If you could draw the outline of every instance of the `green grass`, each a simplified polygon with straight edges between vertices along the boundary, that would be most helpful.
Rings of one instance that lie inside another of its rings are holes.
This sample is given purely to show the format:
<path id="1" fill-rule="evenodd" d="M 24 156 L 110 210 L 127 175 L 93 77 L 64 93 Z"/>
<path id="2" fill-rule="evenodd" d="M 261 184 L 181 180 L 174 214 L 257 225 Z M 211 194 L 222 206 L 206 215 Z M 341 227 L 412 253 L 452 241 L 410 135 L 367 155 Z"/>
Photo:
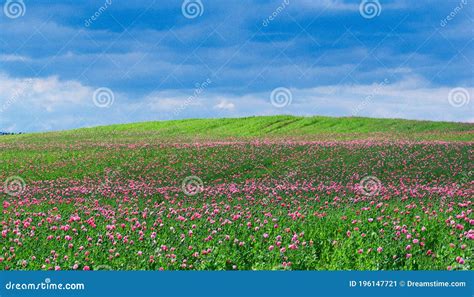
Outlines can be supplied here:
<path id="1" fill-rule="evenodd" d="M 263 116 L 242 118 L 194 119 L 123 124 L 45 133 L 35 133 L 0 137 L 0 143 L 15 142 L 23 142 L 46 143 L 56 140 L 69 141 L 99 141 L 103 140 L 110 141 L 118 140 L 122 142 L 155 139 L 165 140 L 214 139 L 234 139 L 294 137 L 315 140 L 333 140 L 378 138 L 387 139 L 438 140 L 455 141 L 474 141 L 474 124 L 464 123 L 422 121 L 393 119 L 382 119 L 351 117 L 338 118 L 317 116 L 313 117 L 282 116 Z"/>
<path id="2" fill-rule="evenodd" d="M 472 124 L 380 119 L 275 116 L 232 119 L 188 120 L 117 125 L 48 133 L 36 133 L 0 137 L 0 195 L 3 203 L 3 233 L 0 239 L 0 269 L 28 270 L 43 269 L 105 269 L 189 269 L 208 270 L 237 269 L 354 270 L 432 270 L 443 269 L 472 270 L 473 241 L 466 238 L 471 228 L 472 166 L 472 143 L 474 129 Z M 204 186 L 196 195 L 188 196 L 182 186 L 189 177 L 200 180 Z M 367 177 L 379 181 L 377 193 L 366 195 L 359 189 Z M 204 145 L 205 140 L 273 140 L 268 142 L 236 142 L 230 145 Z M 8 180 L 24 181 L 23 189 L 16 196 L 6 192 Z M 294 140 L 335 140 L 328 143 L 290 141 Z M 185 141 L 201 142 L 195 145 L 176 143 Z M 345 142 L 354 139 L 370 139 L 366 141 Z M 445 143 L 424 140 L 449 140 Z M 80 219 L 70 221 L 76 214 Z M 380 142 L 371 139 L 393 140 Z"/>

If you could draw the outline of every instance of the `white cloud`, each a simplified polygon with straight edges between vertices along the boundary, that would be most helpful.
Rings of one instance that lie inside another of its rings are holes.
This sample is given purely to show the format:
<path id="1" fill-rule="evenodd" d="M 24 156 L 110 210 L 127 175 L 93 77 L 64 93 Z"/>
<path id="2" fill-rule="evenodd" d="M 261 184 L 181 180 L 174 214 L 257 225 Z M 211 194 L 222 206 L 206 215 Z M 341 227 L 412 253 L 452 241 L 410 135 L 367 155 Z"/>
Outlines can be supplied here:
<path id="1" fill-rule="evenodd" d="M 14 54 L 3 54 L 5 55 L 0 55 L 0 61 L 3 62 L 16 62 L 20 61 L 23 62 L 30 61 L 32 60 L 28 57 Z"/>
<path id="2" fill-rule="evenodd" d="M 240 95 L 218 92 L 211 89 L 204 89 L 199 95 L 193 96 L 195 90 L 165 91 L 156 92 L 133 99 L 116 92 L 113 105 L 108 108 L 99 108 L 93 104 L 92 99 L 95 87 L 84 85 L 77 81 L 63 81 L 55 77 L 24 79 L 14 78 L 0 74 L 0 131 L 20 131 L 24 132 L 69 129 L 73 128 L 117 123 L 186 118 L 288 114 L 303 115 L 360 116 L 453 121 L 473 122 L 474 102 L 474 87 L 465 87 L 469 95 L 469 101 L 459 107 L 452 106 L 448 100 L 449 94 L 452 89 L 460 86 L 435 87 L 428 84 L 423 78 L 412 76 L 397 82 L 385 80 L 372 84 L 332 85 L 309 88 L 291 88 L 293 101 L 289 105 L 279 108 L 272 105 L 270 99 L 271 90 Z"/>
<path id="3" fill-rule="evenodd" d="M 318 1 L 310 0 L 302 0 L 297 2 L 295 1 L 296 5 L 300 5 L 305 6 L 309 8 L 332 11 L 359 11 L 359 6 L 361 1 L 357 1 L 331 0 L 322 0 Z M 397 1 L 389 3 L 385 3 L 381 0 L 380 3 L 383 9 L 387 10 L 398 9 L 405 9 L 410 7 L 411 2 L 397 0 Z"/>
<path id="4" fill-rule="evenodd" d="M 214 105 L 214 108 L 228 110 L 233 110 L 235 108 L 235 104 L 225 99 L 221 99 L 218 104 Z"/>
<path id="5" fill-rule="evenodd" d="M 55 76 L 43 78 L 12 78 L 5 75 L 0 75 L 0 110 L 6 111 L 10 108 L 37 108 L 40 110 L 51 111 L 64 105 L 83 105 L 92 102 L 92 96 L 94 89 L 83 85 L 77 81 L 61 81 Z"/>

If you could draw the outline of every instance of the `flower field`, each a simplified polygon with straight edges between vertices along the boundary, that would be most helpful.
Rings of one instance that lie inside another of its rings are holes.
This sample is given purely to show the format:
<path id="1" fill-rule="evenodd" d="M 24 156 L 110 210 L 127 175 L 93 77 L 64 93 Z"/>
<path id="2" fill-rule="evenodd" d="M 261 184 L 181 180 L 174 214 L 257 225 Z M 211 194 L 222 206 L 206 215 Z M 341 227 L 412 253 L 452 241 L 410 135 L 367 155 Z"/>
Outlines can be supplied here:
<path id="1" fill-rule="evenodd" d="M 82 141 L 74 141 L 69 134 L 60 134 L 45 142 L 38 136 L 5 136 L 0 141 L 0 180 L 5 182 L 0 191 L 2 200 L 0 266 L 2 270 L 346 270 L 473 270 L 474 216 L 472 210 L 473 192 L 473 141 L 446 141 L 441 137 L 434 141 L 432 133 L 423 140 L 390 137 L 389 132 L 380 138 L 358 136 L 353 139 L 327 140 L 327 136 L 262 138 L 182 141 L 162 140 L 159 135 L 121 134 L 108 141 L 101 136 L 82 136 Z"/>

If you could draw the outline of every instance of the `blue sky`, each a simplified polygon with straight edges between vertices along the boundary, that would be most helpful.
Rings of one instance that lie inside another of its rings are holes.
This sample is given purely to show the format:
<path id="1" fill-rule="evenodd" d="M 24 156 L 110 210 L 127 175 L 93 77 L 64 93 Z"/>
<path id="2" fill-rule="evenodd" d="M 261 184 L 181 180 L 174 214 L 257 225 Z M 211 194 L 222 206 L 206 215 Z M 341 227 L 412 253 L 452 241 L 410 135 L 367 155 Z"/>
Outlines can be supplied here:
<path id="1" fill-rule="evenodd" d="M 467 0 L 439 1 L 333 1 L 329 0 L 225 1 L 195 0 L 177 1 L 47 1 L 9 0 L 1 2 L 0 23 L 0 131 L 23 132 L 57 130 L 116 123 L 206 117 L 229 117 L 278 114 L 382 117 L 474 122 L 474 21 L 474 4 Z"/>

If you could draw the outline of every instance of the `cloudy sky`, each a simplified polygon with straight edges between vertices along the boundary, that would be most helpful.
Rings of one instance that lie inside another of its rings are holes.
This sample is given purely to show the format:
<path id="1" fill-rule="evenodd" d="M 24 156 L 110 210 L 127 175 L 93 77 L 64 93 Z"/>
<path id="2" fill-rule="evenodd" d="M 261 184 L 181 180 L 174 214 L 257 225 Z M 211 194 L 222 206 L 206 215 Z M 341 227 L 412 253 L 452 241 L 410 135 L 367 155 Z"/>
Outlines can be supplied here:
<path id="1" fill-rule="evenodd" d="M 335 0 L 219 1 L 204 0 L 136 1 L 115 0 L 81 1 L 73 0 L 53 1 L 1 0 L 0 21 L 0 131 L 21 132 L 58 130 L 115 123 L 190 118 L 283 114 L 342 116 L 363 116 L 474 122 L 474 5 L 471 0 L 409 1 L 339 1 Z"/>

